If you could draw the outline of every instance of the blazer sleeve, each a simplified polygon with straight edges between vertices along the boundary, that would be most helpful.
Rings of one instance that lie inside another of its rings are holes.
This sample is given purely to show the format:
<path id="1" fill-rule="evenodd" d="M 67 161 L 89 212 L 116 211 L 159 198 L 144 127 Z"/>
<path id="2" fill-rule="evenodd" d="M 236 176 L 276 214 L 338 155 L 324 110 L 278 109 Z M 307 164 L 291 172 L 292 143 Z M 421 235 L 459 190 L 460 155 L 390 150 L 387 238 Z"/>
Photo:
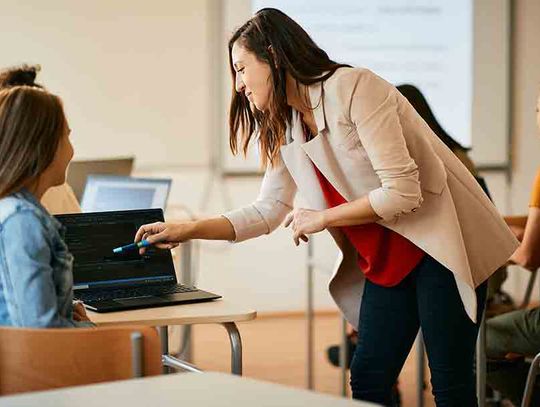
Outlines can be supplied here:
<path id="1" fill-rule="evenodd" d="M 353 89 L 349 93 L 349 115 L 352 123 L 375 171 L 380 180 L 381 187 L 369 192 L 368 198 L 373 209 L 383 220 L 388 221 L 417 209 L 423 201 L 420 187 L 418 166 L 410 155 L 399 119 L 398 108 L 397 90 L 390 84 L 368 70 L 355 70 L 355 74 L 349 83 L 348 89 Z"/>
<path id="2" fill-rule="evenodd" d="M 296 185 L 282 159 L 275 168 L 268 167 L 264 176 L 259 194 L 256 200 L 251 204 L 245 207 L 228 212 L 222 215 L 230 221 L 234 229 L 236 237 L 234 242 L 239 242 L 265 234 L 269 234 L 279 226 L 284 220 L 287 214 L 292 210 L 294 198 L 297 190 Z"/>

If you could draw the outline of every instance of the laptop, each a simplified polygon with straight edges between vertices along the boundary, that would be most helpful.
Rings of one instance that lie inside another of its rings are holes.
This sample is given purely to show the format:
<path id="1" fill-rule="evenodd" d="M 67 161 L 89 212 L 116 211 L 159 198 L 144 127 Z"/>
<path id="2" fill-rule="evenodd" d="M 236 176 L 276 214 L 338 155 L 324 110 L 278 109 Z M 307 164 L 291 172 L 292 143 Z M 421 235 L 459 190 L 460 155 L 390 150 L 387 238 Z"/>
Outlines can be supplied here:
<path id="1" fill-rule="evenodd" d="M 123 157 L 125 158 L 120 158 L 96 160 L 76 160 L 71 162 L 67 171 L 67 182 L 72 188 L 79 202 L 81 202 L 85 185 L 89 174 L 102 174 L 124 176 L 129 176 L 132 171 L 134 163 L 134 157 Z"/>
<path id="2" fill-rule="evenodd" d="M 55 215 L 64 227 L 64 239 L 75 260 L 73 265 L 74 297 L 83 302 L 86 308 L 99 312 L 107 312 L 131 309 L 164 306 L 174 304 L 202 302 L 221 298 L 221 296 L 192 287 L 178 284 L 170 250 L 159 250 L 149 246 L 143 256 L 136 249 L 123 254 L 114 254 L 112 249 L 131 243 L 139 227 L 144 224 L 163 221 L 163 211 L 159 209 L 141 210 L 102 212 Z"/>
<path id="3" fill-rule="evenodd" d="M 86 184 L 81 202 L 81 208 L 83 212 L 95 212 L 140 209 L 158 208 L 165 209 L 171 185 L 171 179 L 143 178 L 137 178 L 126 176 L 100 175 L 89 175 Z"/>

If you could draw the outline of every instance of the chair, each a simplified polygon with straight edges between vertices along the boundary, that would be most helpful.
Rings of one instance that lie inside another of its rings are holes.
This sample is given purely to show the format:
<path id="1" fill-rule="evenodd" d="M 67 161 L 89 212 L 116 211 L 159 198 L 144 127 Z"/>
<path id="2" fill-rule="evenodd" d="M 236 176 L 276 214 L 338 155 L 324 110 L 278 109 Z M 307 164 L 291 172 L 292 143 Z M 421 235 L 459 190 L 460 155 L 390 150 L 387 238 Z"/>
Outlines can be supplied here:
<path id="1" fill-rule="evenodd" d="M 540 352 L 534 358 L 532 362 L 528 373 L 522 401 L 521 407 L 529 407 L 531 402 L 534 388 L 536 381 L 540 368 Z"/>
<path id="2" fill-rule="evenodd" d="M 529 407 L 531 402 L 534 388 L 536 381 L 540 368 L 540 352 L 534 358 L 531 363 L 527 377 L 521 407 Z M 531 273 L 523 302 L 520 308 L 525 308 L 529 305 L 532 292 L 538 269 L 534 271 Z"/>
<path id="3" fill-rule="evenodd" d="M 70 329 L 33 329 L 4 327 L 0 329 L 0 395 L 57 388 L 154 375 L 161 374 L 161 361 L 160 342 L 156 329 L 148 327 L 133 326 L 127 327 L 82 328 Z"/>
<path id="4" fill-rule="evenodd" d="M 532 360 L 527 377 L 521 407 L 530 407 L 532 399 L 535 383 L 540 370 L 540 353 L 538 353 Z M 530 272 L 529 279 L 524 297 L 518 309 L 525 309 L 529 306 L 538 270 Z M 509 361 L 527 360 L 528 361 L 532 359 L 527 355 L 523 355 L 514 354 L 506 356 L 510 356 Z M 484 347 L 483 352 L 485 352 L 485 344 L 483 344 Z M 497 401 L 499 401 L 497 397 Z M 485 378 L 485 371 L 484 376 Z"/>

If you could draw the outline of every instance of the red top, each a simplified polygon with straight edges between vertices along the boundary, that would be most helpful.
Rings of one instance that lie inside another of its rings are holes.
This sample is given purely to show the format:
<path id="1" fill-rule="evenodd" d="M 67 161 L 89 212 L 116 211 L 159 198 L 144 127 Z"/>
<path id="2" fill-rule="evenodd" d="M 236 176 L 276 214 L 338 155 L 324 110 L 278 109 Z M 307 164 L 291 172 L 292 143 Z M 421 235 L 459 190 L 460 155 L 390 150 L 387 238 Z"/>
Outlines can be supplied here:
<path id="1" fill-rule="evenodd" d="M 367 279 L 378 285 L 388 287 L 398 285 L 418 264 L 426 253 L 411 242 L 399 234 L 376 223 L 362 225 L 344 226 L 340 228 L 358 252 L 358 264 Z M 314 164 L 315 171 L 317 175 L 328 206 L 333 207 L 347 202 L 324 176 Z"/>

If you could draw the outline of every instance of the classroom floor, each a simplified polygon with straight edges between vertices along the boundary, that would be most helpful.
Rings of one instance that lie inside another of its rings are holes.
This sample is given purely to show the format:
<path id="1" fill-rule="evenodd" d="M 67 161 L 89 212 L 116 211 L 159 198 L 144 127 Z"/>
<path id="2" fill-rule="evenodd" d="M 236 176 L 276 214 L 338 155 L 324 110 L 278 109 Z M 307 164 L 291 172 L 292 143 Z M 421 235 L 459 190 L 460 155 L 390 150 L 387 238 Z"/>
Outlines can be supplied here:
<path id="1" fill-rule="evenodd" d="M 305 317 L 293 316 L 261 316 L 255 321 L 239 324 L 243 345 L 243 367 L 245 376 L 301 388 L 305 388 L 306 379 L 305 368 L 306 352 L 305 329 Z M 316 391 L 340 396 L 340 374 L 339 369 L 329 364 L 326 358 L 326 348 L 330 345 L 338 343 L 340 339 L 340 320 L 337 314 L 325 314 L 316 316 L 315 329 L 315 355 L 314 382 Z M 194 363 L 204 370 L 229 372 L 230 368 L 230 348 L 225 329 L 218 325 L 198 325 L 193 328 L 194 354 Z M 399 386 L 402 396 L 402 406 L 407 407 L 417 406 L 414 347 L 401 373 Z M 425 392 L 425 407 L 435 406 L 429 389 Z M 173 341 L 177 336 L 172 334 Z"/>

